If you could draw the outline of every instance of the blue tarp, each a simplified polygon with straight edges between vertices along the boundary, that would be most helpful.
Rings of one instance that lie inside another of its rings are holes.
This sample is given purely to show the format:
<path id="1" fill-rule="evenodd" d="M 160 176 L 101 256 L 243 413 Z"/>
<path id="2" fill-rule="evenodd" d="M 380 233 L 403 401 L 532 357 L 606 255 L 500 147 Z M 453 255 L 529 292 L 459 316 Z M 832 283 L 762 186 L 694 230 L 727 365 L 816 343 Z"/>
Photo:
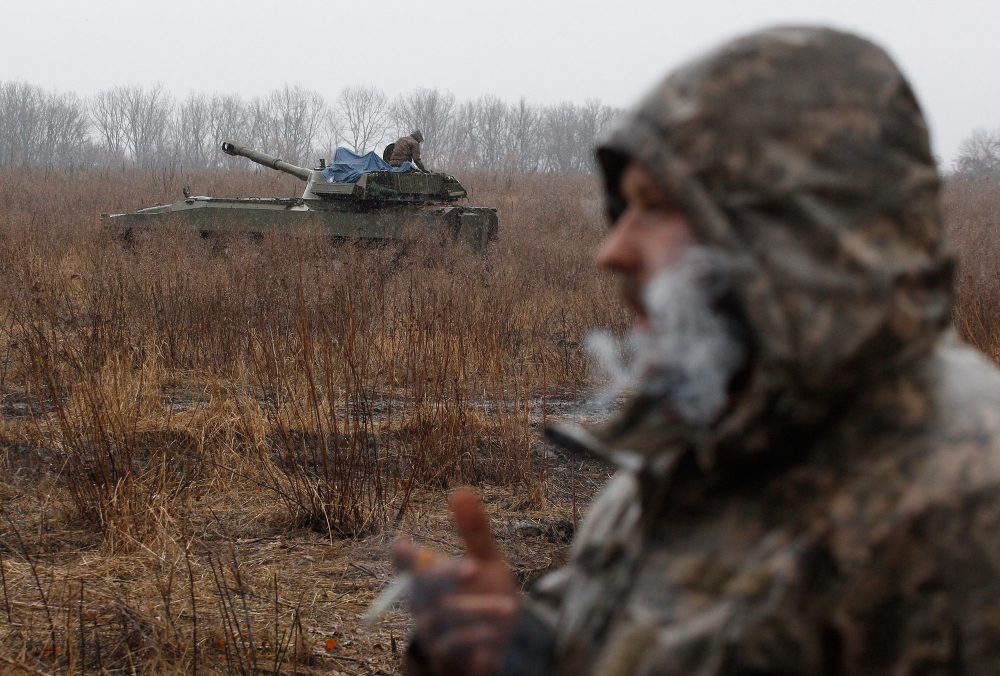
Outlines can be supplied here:
<path id="1" fill-rule="evenodd" d="M 360 156 L 348 149 L 340 147 L 336 149 L 333 161 L 322 173 L 327 182 L 338 183 L 354 183 L 365 173 L 376 171 L 388 171 L 396 173 L 404 173 L 415 171 L 416 167 L 409 160 L 398 167 L 393 167 L 372 151 Z"/>

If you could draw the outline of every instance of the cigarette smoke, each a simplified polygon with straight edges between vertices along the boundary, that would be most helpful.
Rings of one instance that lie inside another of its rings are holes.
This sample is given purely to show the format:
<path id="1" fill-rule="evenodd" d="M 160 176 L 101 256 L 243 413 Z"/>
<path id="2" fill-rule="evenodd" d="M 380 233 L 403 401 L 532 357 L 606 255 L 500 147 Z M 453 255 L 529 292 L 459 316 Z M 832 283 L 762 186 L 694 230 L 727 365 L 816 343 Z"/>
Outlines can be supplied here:
<path id="1" fill-rule="evenodd" d="M 631 328 L 624 338 L 618 339 L 603 330 L 587 335 L 586 346 L 593 360 L 596 381 L 607 383 L 595 398 L 594 408 L 607 409 L 624 395 L 638 393 L 664 402 L 682 419 L 691 425 L 704 428 L 712 424 L 726 404 L 728 385 L 747 357 L 742 329 L 735 319 L 719 309 L 720 301 L 732 288 L 731 258 L 725 252 L 704 247 L 693 247 L 685 252 L 681 259 L 657 275 L 644 289 L 642 301 L 649 318 L 649 326 Z"/>

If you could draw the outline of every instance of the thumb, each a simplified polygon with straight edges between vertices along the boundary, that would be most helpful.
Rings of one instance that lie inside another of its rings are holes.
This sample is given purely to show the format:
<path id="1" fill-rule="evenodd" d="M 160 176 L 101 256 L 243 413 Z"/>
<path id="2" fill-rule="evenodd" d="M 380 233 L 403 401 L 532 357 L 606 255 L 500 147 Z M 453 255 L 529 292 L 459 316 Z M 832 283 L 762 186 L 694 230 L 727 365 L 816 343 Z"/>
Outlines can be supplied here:
<path id="1" fill-rule="evenodd" d="M 462 540 L 468 553 L 472 558 L 482 560 L 491 560 L 501 558 L 490 529 L 489 520 L 477 495 L 471 489 L 458 489 L 452 494 L 450 502 L 458 533 Z"/>
<path id="2" fill-rule="evenodd" d="M 396 540 L 392 548 L 392 558 L 394 567 L 397 571 L 402 572 L 408 571 L 413 568 L 418 555 L 418 551 L 416 546 L 410 538 L 406 537 L 401 537 Z"/>

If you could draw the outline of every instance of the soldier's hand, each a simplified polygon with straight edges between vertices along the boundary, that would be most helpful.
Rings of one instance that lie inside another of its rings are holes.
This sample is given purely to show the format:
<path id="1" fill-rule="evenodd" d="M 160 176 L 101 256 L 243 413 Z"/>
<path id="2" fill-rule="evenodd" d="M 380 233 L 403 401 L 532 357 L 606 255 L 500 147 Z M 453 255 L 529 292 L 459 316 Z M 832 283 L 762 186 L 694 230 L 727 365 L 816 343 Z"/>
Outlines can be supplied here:
<path id="1" fill-rule="evenodd" d="M 458 560 L 418 549 L 409 539 L 399 539 L 394 548 L 394 560 L 398 569 L 412 573 L 415 577 L 410 602 L 416 625 L 416 639 L 429 658 L 435 673 L 484 675 L 497 673 L 502 665 L 509 641 L 518 619 L 520 600 L 517 585 L 511 570 L 498 551 L 485 513 L 476 495 L 467 489 L 454 492 L 450 502 L 458 532 L 465 545 L 466 555 Z"/>

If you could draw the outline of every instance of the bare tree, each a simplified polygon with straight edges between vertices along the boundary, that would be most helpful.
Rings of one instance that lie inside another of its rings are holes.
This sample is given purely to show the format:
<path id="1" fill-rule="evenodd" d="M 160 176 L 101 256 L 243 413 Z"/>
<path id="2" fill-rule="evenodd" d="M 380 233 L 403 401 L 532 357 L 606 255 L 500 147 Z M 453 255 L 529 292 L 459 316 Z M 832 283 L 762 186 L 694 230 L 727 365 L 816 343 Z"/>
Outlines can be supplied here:
<path id="1" fill-rule="evenodd" d="M 426 139 L 422 145 L 422 154 L 424 161 L 429 163 L 446 161 L 452 154 L 457 140 L 454 131 L 456 97 L 450 92 L 442 92 L 436 89 L 416 89 L 406 95 L 397 98 L 392 105 L 392 121 L 399 136 L 419 128 Z"/>
<path id="2" fill-rule="evenodd" d="M 126 121 L 125 130 L 126 145 L 137 167 L 150 168 L 160 163 L 160 155 L 173 152 L 166 145 L 168 128 L 173 110 L 173 100 L 158 82 L 149 89 L 130 85 L 118 88 L 121 96 Z"/>
<path id="3" fill-rule="evenodd" d="M 133 85 L 120 86 L 98 92 L 91 104 L 91 117 L 111 161 L 123 161 L 130 158 L 137 167 L 149 168 L 157 164 L 161 154 L 171 152 L 166 144 L 169 125 L 173 111 L 173 103 L 169 95 L 159 83 L 148 89 Z"/>
<path id="4" fill-rule="evenodd" d="M 578 146 L 577 128 L 578 124 L 578 108 L 571 103 L 565 102 L 546 108 L 543 114 L 542 135 L 543 153 L 545 169 L 552 172 L 563 173 L 577 171 L 581 150 Z"/>
<path id="5" fill-rule="evenodd" d="M 495 96 L 484 96 L 472 101 L 463 103 L 458 109 L 454 119 L 453 130 L 455 146 L 449 165 L 459 169 L 471 169 L 487 171 L 498 171 L 505 160 L 510 134 L 510 106 Z"/>
<path id="6" fill-rule="evenodd" d="M 473 102 L 466 101 L 459 105 L 456 110 L 450 127 L 451 135 L 451 152 L 443 158 L 447 166 L 456 170 L 466 170 L 476 168 L 480 153 L 477 147 L 477 140 L 475 131 L 477 114 L 477 109 Z"/>
<path id="7" fill-rule="evenodd" d="M 1000 178 L 1000 127 L 991 129 L 978 128 L 960 143 L 957 157 L 954 163 L 955 172 L 965 177 L 976 178 Z"/>
<path id="8" fill-rule="evenodd" d="M 345 141 L 359 154 L 369 151 L 381 143 L 387 134 L 390 124 L 390 111 L 386 95 L 378 88 L 357 86 L 344 89 L 338 99 L 338 110 Z"/>
<path id="9" fill-rule="evenodd" d="M 44 119 L 43 143 L 39 161 L 47 166 L 64 165 L 68 163 L 72 166 L 81 166 L 87 162 L 91 145 L 89 141 L 90 125 L 85 104 L 76 93 L 50 94 L 46 100 L 46 111 Z"/>
<path id="10" fill-rule="evenodd" d="M 332 161 L 335 155 L 336 150 L 339 146 L 343 138 L 339 120 L 334 111 L 327 106 L 316 143 L 315 154 L 319 157 L 327 158 Z"/>
<path id="11" fill-rule="evenodd" d="M 405 133 L 419 127 L 425 134 L 423 155 L 436 165 L 452 170 L 581 172 L 593 170 L 591 149 L 618 111 L 592 99 L 581 105 L 567 102 L 545 107 L 532 106 L 523 98 L 513 105 L 491 95 L 460 103 L 452 93 L 435 89 L 417 89 L 395 99 L 390 106 L 384 92 L 374 87 L 353 86 L 342 90 L 331 107 L 319 93 L 289 84 L 265 96 L 246 100 L 235 94 L 191 94 L 178 105 L 162 87 L 119 86 L 102 91 L 85 103 L 74 94 L 48 94 L 36 86 L 15 82 L 0 82 L 0 164 L 41 165 L 106 162 L 143 168 L 168 165 L 195 169 L 251 165 L 247 160 L 223 156 L 218 150 L 219 141 L 231 139 L 304 165 L 319 156 L 332 157 L 341 142 L 361 153 L 377 147 L 391 132 Z M 1000 171 L 1000 131 L 977 130 L 964 142 L 954 168 L 960 173 L 981 175 Z"/>
<path id="12" fill-rule="evenodd" d="M 33 164 L 37 159 L 37 153 L 41 140 L 41 122 L 43 114 L 44 96 L 39 87 L 20 82 L 8 82 L 0 86 L 0 157 L 5 165 L 12 166 Z"/>
<path id="13" fill-rule="evenodd" d="M 252 143 L 247 105 L 239 95 L 217 95 L 212 96 L 209 102 L 209 108 L 210 114 L 209 121 L 212 150 L 207 156 L 211 167 L 224 167 L 230 158 L 219 151 L 219 146 L 222 141 L 231 140 Z"/>
<path id="14" fill-rule="evenodd" d="M 541 162 L 541 119 L 537 110 L 529 105 L 522 96 L 517 106 L 510 107 L 508 114 L 507 136 L 505 144 L 505 154 L 504 167 L 507 171 L 528 172 L 534 172 L 539 169 Z"/>
<path id="15" fill-rule="evenodd" d="M 246 116 L 246 125 L 244 138 L 247 144 L 254 148 L 267 149 L 271 141 L 276 135 L 274 131 L 275 123 L 273 116 L 273 111 L 265 98 L 255 97 L 247 102 L 245 106 Z"/>
<path id="16" fill-rule="evenodd" d="M 477 168 L 489 171 L 498 171 L 505 158 L 506 142 L 508 135 L 508 105 L 496 96 L 489 95 L 478 99 L 474 102 L 475 118 L 474 116 L 473 136 L 477 153 Z"/>
<path id="17" fill-rule="evenodd" d="M 300 164 L 309 164 L 318 135 L 329 119 L 326 103 L 321 95 L 298 86 L 290 87 L 286 86 L 271 93 L 268 98 L 274 135 L 268 146 L 276 153 L 290 162 Z"/>
<path id="18" fill-rule="evenodd" d="M 32 165 L 49 167 L 59 165 L 80 166 L 91 158 L 90 132 L 86 106 L 75 93 L 48 93 L 37 86 L 19 82 L 0 83 L 0 164 L 25 166 Z"/>
<path id="19" fill-rule="evenodd" d="M 93 125 L 97 132 L 105 154 L 106 162 L 111 163 L 124 162 L 127 150 L 126 118 L 123 101 L 118 88 L 99 91 L 93 98 L 90 104 L 90 113 Z"/>
<path id="20" fill-rule="evenodd" d="M 577 110 L 577 125 L 576 134 L 578 147 L 587 149 L 577 160 L 576 170 L 583 172 L 590 171 L 592 167 L 593 157 L 590 151 L 607 130 L 618 113 L 616 109 L 603 104 L 596 99 L 589 99 Z"/>
<path id="21" fill-rule="evenodd" d="M 187 168 L 209 168 L 212 163 L 211 157 L 214 144 L 211 129 L 211 103 L 209 97 L 200 93 L 192 93 L 178 106 L 172 126 L 173 131 L 171 143 L 179 164 Z"/>

